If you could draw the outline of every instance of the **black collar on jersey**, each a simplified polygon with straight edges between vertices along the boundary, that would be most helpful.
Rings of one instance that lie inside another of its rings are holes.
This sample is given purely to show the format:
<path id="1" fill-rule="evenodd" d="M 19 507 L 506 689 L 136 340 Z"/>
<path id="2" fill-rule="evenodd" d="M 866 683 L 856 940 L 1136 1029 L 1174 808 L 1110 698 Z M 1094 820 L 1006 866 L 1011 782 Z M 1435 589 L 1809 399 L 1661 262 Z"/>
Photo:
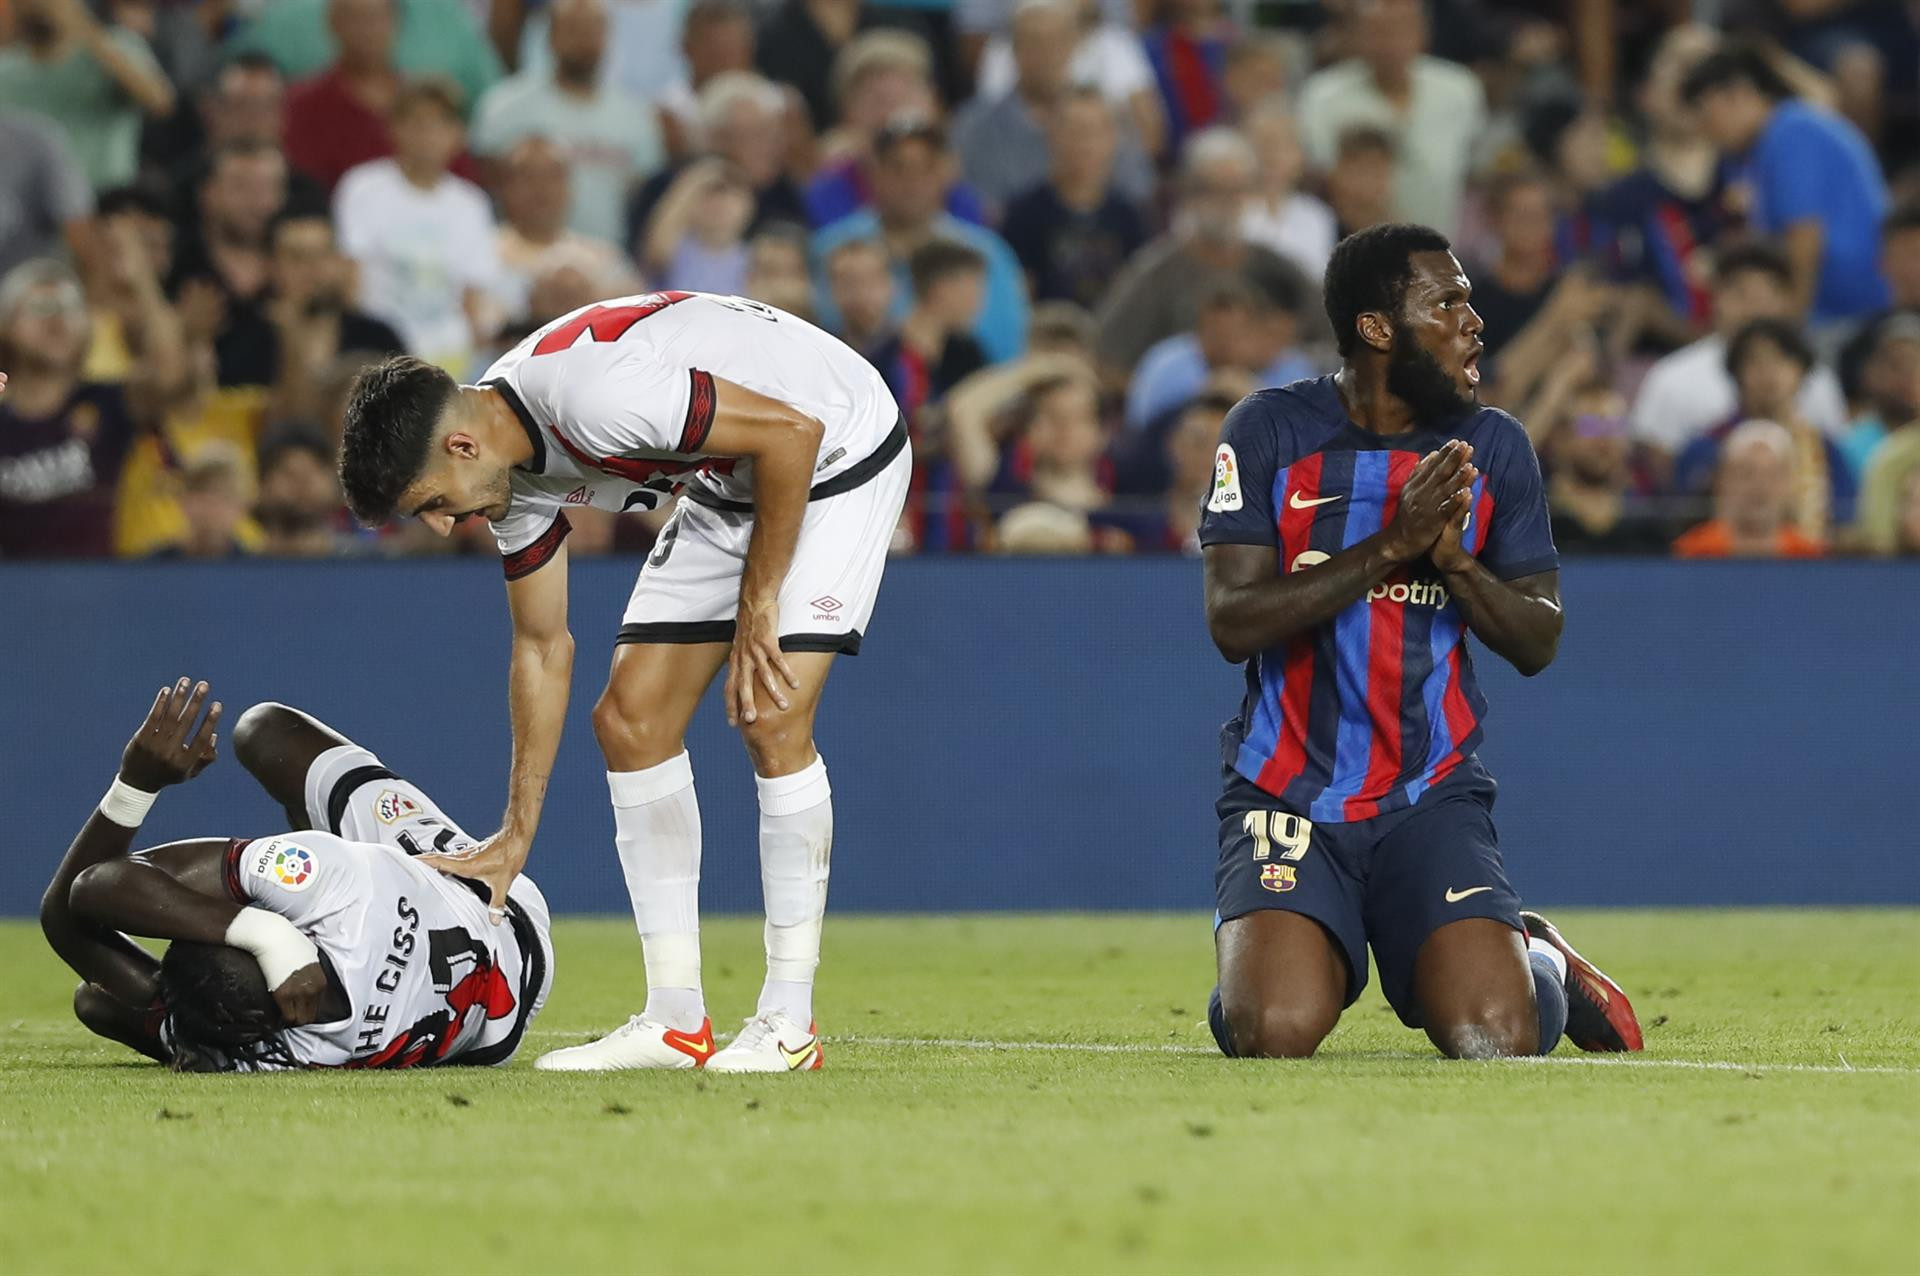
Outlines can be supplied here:
<path id="1" fill-rule="evenodd" d="M 512 387 L 504 379 L 494 379 L 482 383 L 483 388 L 491 389 L 500 395 L 512 411 L 524 430 L 533 448 L 533 456 L 528 464 L 518 467 L 537 475 L 545 472 L 547 450 L 543 435 L 531 414 Z"/>

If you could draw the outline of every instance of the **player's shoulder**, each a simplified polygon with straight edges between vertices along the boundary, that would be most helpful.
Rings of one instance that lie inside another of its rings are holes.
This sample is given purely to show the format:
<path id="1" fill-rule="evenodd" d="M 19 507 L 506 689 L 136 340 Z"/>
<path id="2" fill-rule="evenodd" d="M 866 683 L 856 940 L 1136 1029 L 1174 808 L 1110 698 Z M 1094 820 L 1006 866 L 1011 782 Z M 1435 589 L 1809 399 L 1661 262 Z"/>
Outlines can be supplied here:
<path id="1" fill-rule="evenodd" d="M 1277 457 L 1296 456 L 1319 449 L 1345 422 L 1346 414 L 1330 375 L 1258 390 L 1243 398 L 1230 412 L 1225 431 L 1226 438 L 1271 449 Z"/>
<path id="2" fill-rule="evenodd" d="M 1479 468 L 1489 471 L 1517 463 L 1538 466 L 1531 440 L 1524 426 L 1516 417 L 1497 407 L 1483 406 L 1464 422 L 1454 432 L 1473 446 L 1475 460 Z"/>

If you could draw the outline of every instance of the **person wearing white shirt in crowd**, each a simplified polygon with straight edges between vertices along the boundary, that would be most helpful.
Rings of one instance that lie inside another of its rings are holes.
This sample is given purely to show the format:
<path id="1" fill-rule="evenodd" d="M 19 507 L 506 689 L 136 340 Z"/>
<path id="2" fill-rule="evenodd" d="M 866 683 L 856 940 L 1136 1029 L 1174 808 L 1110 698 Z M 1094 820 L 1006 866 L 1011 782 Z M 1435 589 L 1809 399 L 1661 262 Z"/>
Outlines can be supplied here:
<path id="1" fill-rule="evenodd" d="M 566 151 L 573 177 L 573 198 L 568 220 L 574 231 L 617 243 L 624 238 L 627 195 L 633 185 L 660 169 L 666 158 L 655 113 L 646 101 L 631 96 L 601 74 L 609 27 L 605 0 L 555 0 L 549 34 L 552 56 L 551 69 L 523 71 L 493 87 L 479 102 L 473 132 L 474 151 L 490 160 L 499 158 L 526 136 L 541 135 L 558 142 Z"/>
<path id="2" fill-rule="evenodd" d="M 465 371 L 478 345 L 498 327 L 503 289 L 492 210 L 482 190 L 447 170 L 463 143 L 463 130 L 452 84 L 428 78 L 406 85 L 397 97 L 393 120 L 395 155 L 351 168 L 334 193 L 334 217 L 342 249 L 358 264 L 362 307 L 395 328 L 414 354 L 451 371 Z"/>
<path id="3" fill-rule="evenodd" d="M 1322 278 L 1338 237 L 1335 215 L 1322 200 L 1298 189 L 1306 161 L 1300 144 L 1296 122 L 1283 96 L 1265 98 L 1251 111 L 1241 127 L 1257 154 L 1260 171 L 1256 192 L 1243 215 L 1242 232 L 1247 239 L 1294 261 L 1312 280 Z"/>
<path id="4" fill-rule="evenodd" d="M 1671 458 L 1693 440 L 1730 419 L 1737 409 L 1738 390 L 1725 364 L 1729 336 L 1755 319 L 1794 317 L 1791 267 L 1779 251 L 1758 242 L 1722 250 L 1716 263 L 1712 299 L 1714 332 L 1656 361 L 1640 385 L 1630 416 L 1635 441 Z M 1848 420 L 1844 397 L 1833 370 L 1821 365 L 1809 371 L 1800 391 L 1799 406 L 1807 421 L 1826 434 L 1837 434 Z"/>
<path id="5" fill-rule="evenodd" d="M 1154 77 L 1137 32 L 1122 23 L 1102 20 L 1098 0 L 1074 0 L 1071 4 L 1079 36 L 1068 67 L 1067 81 L 1074 86 L 1095 88 L 1131 127 L 1137 141 L 1149 156 L 1159 155 L 1165 147 L 1166 124 Z M 983 101 L 1001 98 L 1014 90 L 1018 74 L 1010 33 L 1004 31 L 989 40 L 981 60 L 975 92 Z"/>
<path id="6" fill-rule="evenodd" d="M 1306 79 L 1299 101 L 1299 125 L 1309 157 L 1317 169 L 1331 168 L 1341 136 L 1356 125 L 1379 127 L 1395 140 L 1395 218 L 1428 225 L 1451 235 L 1457 228 L 1474 144 L 1486 125 L 1486 101 L 1480 82 L 1469 68 L 1425 54 L 1430 27 L 1422 0 L 1357 0 L 1353 15 L 1355 56 L 1319 71 Z"/>

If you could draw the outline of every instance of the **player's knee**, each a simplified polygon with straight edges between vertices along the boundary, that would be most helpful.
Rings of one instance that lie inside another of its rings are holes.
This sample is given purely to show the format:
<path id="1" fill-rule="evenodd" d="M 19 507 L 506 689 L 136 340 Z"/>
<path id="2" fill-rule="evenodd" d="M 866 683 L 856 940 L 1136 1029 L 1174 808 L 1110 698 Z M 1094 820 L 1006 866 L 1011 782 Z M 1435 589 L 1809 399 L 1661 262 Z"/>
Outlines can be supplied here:
<path id="1" fill-rule="evenodd" d="M 1449 1058 L 1476 1060 L 1533 1055 L 1537 1051 L 1539 1030 L 1538 1015 L 1530 1000 L 1525 1003 L 1502 1003 L 1483 1006 L 1472 1012 L 1459 1014 L 1430 1029 L 1430 1037 Z"/>
<path id="2" fill-rule="evenodd" d="M 234 756 L 249 772 L 257 773 L 278 755 L 291 727 L 301 721 L 298 713 L 286 705 L 273 702 L 262 702 L 249 707 L 233 726 L 230 737 Z"/>
<path id="3" fill-rule="evenodd" d="M 809 761 L 813 751 L 811 724 L 794 715 L 762 710 L 754 723 L 743 723 L 740 728 L 744 743 L 757 773 L 763 775 L 779 775 L 802 769 Z"/>
<path id="4" fill-rule="evenodd" d="M 678 755 L 682 747 L 680 732 L 671 729 L 656 716 L 639 707 L 629 705 L 610 687 L 595 704 L 592 717 L 595 736 L 611 770 L 639 770 Z"/>
<path id="5" fill-rule="evenodd" d="M 1296 1004 L 1268 1002 L 1238 1003 L 1229 1000 L 1224 1008 L 1237 1057 L 1274 1058 L 1309 1058 L 1332 1029 L 1336 1020 L 1319 1007 Z"/>
<path id="6" fill-rule="evenodd" d="M 114 999 L 104 990 L 89 982 L 83 981 L 76 986 L 73 997 L 73 1008 L 76 1019 L 92 1031 L 100 1034 L 115 1008 Z"/>

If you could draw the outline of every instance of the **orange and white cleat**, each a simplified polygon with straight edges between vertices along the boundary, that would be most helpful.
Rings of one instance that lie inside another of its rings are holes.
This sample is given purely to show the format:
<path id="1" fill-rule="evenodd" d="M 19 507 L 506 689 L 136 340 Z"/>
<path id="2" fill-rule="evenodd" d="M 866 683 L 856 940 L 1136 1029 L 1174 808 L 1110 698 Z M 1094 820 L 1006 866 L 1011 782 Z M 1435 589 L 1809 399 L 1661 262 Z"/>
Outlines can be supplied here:
<path id="1" fill-rule="evenodd" d="M 1566 988 L 1568 1013 L 1565 1035 L 1581 1050 L 1592 1052 L 1633 1052 L 1643 1050 L 1643 1035 L 1632 1006 L 1621 987 L 1581 955 L 1564 938 L 1552 923 L 1537 913 L 1523 911 L 1519 914 L 1528 935 L 1552 946 L 1567 960 Z"/>
<path id="2" fill-rule="evenodd" d="M 811 1023 L 803 1030 L 795 1019 L 782 1012 L 776 1011 L 749 1019 L 736 1039 L 715 1055 L 708 1066 L 711 1071 L 733 1073 L 774 1073 L 818 1070 L 822 1067 L 823 1053 L 816 1025 Z"/>
<path id="3" fill-rule="evenodd" d="M 687 1033 L 637 1015 L 620 1028 L 595 1042 L 548 1052 L 534 1063 L 537 1070 L 589 1072 L 648 1069 L 679 1069 L 705 1067 L 715 1055 L 716 1048 L 710 1019 L 704 1019 L 696 1032 Z"/>

